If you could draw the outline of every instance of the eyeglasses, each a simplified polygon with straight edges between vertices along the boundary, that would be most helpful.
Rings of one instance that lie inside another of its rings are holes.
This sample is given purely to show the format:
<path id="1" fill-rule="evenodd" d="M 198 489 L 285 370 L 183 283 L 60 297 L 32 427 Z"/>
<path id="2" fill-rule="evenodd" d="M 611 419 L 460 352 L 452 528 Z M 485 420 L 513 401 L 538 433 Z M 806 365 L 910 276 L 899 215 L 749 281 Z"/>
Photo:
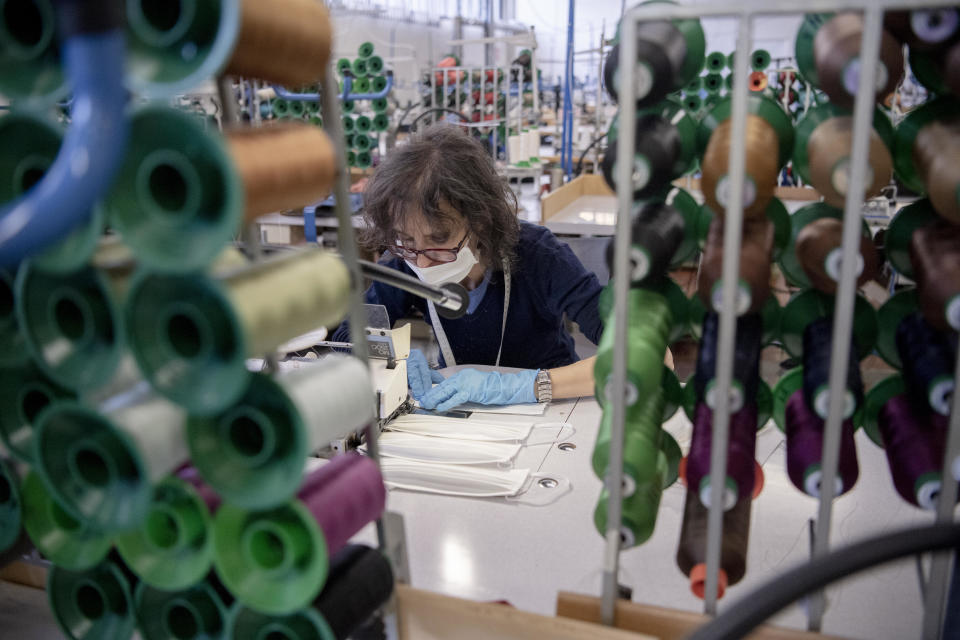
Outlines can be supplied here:
<path id="1" fill-rule="evenodd" d="M 399 241 L 389 250 L 394 254 L 405 259 L 413 261 L 421 254 L 434 262 L 447 263 L 455 261 L 459 252 L 462 248 L 469 234 L 469 230 L 460 242 L 454 248 L 430 248 L 421 250 L 411 249 L 402 246 Z"/>

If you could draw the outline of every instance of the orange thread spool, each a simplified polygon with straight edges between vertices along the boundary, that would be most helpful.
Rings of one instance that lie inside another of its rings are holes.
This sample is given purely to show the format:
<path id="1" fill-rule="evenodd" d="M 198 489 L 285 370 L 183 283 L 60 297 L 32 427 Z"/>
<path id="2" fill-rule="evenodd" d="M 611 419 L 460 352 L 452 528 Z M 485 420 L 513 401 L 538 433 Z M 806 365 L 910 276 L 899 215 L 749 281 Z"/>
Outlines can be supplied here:
<path id="1" fill-rule="evenodd" d="M 960 227 L 943 222 L 938 222 L 918 229 L 913 233 L 910 252 L 917 288 L 919 307 L 925 318 L 931 325 L 942 331 L 960 330 Z"/>
<path id="2" fill-rule="evenodd" d="M 919 131 L 913 146 L 913 159 L 926 186 L 929 198 L 935 210 L 946 220 L 955 224 L 960 224 L 960 117 L 946 121 L 938 121 L 932 122 Z"/>
<path id="3" fill-rule="evenodd" d="M 226 135 L 232 157 L 243 182 L 245 191 L 245 219 L 248 223 L 258 216 L 273 212 L 301 207 L 322 199 L 330 193 L 336 174 L 335 150 L 329 138 L 321 129 L 305 123 L 289 122 L 271 126 L 230 130 Z"/>
<path id="4" fill-rule="evenodd" d="M 771 266 L 774 240 L 774 228 L 772 223 L 765 219 L 744 220 L 740 258 L 736 306 L 737 315 L 759 312 L 770 293 Z M 710 225 L 698 276 L 698 295 L 706 307 L 719 311 L 721 305 L 724 220 L 716 216 Z"/>
<path id="5" fill-rule="evenodd" d="M 236 46 L 225 71 L 229 75 L 260 78 L 283 85 L 292 87 L 313 84 L 324 76 L 331 49 L 332 34 L 329 13 L 323 4 L 312 0 L 241 0 L 241 24 Z"/>
<path id="6" fill-rule="evenodd" d="M 818 30 L 814 40 L 814 55 L 816 68 L 822 89 L 834 103 L 852 109 L 859 82 L 859 57 L 863 28 L 862 16 L 855 13 L 840 13 L 833 17 Z M 881 33 L 881 44 L 879 64 L 877 71 L 876 95 L 879 100 L 894 91 L 903 73 L 904 66 L 901 46 L 886 30 Z"/>
<path id="7" fill-rule="evenodd" d="M 833 218 L 820 218 L 806 225 L 798 234 L 795 247 L 797 260 L 815 288 L 831 295 L 836 293 L 842 260 L 842 235 L 843 221 Z M 859 252 L 857 286 L 861 286 L 868 281 L 874 279 L 878 272 L 880 261 L 876 248 L 869 236 L 862 234 Z"/>
<path id="8" fill-rule="evenodd" d="M 851 153 L 853 133 L 853 118 L 845 116 L 827 119 L 814 129 L 807 143 L 811 184 L 822 194 L 826 203 L 838 208 L 844 208 L 851 166 Z M 875 197 L 889 183 L 893 170 L 893 160 L 890 152 L 875 130 L 870 129 L 866 198 Z"/>
<path id="9" fill-rule="evenodd" d="M 765 218 L 765 209 L 772 199 L 777 180 L 779 144 L 776 133 L 772 126 L 760 116 L 748 114 L 745 132 L 745 141 L 746 156 L 743 210 L 745 218 Z M 709 140 L 702 164 L 702 187 L 705 199 L 709 207 L 722 215 L 725 211 L 730 189 L 728 167 L 732 122 L 728 118 L 716 127 Z"/>

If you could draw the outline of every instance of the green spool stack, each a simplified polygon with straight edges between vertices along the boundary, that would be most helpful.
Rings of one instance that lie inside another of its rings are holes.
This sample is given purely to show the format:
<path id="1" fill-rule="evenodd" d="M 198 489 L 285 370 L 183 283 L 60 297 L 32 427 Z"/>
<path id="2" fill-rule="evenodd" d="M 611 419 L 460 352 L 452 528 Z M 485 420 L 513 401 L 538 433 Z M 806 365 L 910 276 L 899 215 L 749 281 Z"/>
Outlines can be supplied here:
<path id="1" fill-rule="evenodd" d="M 367 59 L 367 69 L 371 75 L 376 75 L 382 73 L 384 66 L 383 60 L 378 56 L 372 56 Z"/>
<path id="2" fill-rule="evenodd" d="M 31 360 L 19 365 L 0 368 L 0 440 L 11 454 L 21 461 L 32 464 L 34 460 L 33 437 L 35 421 L 41 412 L 57 400 L 75 397 L 73 393 L 54 382 Z"/>
<path id="3" fill-rule="evenodd" d="M 366 94 L 370 92 L 371 88 L 371 82 L 369 78 L 365 77 L 358 77 L 353 83 L 352 88 L 352 92 L 360 94 Z"/>
<path id="4" fill-rule="evenodd" d="M 47 594 L 51 609 L 60 628 L 70 640 L 82 640 L 98 638 L 114 640 L 128 640 L 133 634 L 136 624 L 135 610 L 129 580 L 120 567 L 112 561 L 105 561 L 91 569 L 80 572 L 70 571 L 56 565 L 50 568 L 47 581 Z"/>
<path id="5" fill-rule="evenodd" d="M 763 71 L 767 69 L 771 62 L 771 56 L 769 52 L 763 49 L 757 49 L 751 55 L 751 67 L 753 71 Z"/>
<path id="6" fill-rule="evenodd" d="M 366 169 L 372 166 L 372 154 L 368 151 L 359 151 L 356 155 L 355 164 L 358 168 L 362 169 Z"/>
<path id="7" fill-rule="evenodd" d="M 24 333 L 20 329 L 15 310 L 15 284 L 13 276 L 5 270 L 0 269 L 0 366 L 16 366 L 24 363 L 30 358 Z"/>
<path id="8" fill-rule="evenodd" d="M 0 11 L 0 93 L 12 101 L 33 105 L 48 104 L 66 96 L 68 90 L 61 65 L 54 8 L 52 0 L 35 0 L 28 4 L 20 5 L 13 3 L 5 4 L 4 11 Z"/>
<path id="9" fill-rule="evenodd" d="M 358 58 L 353 60 L 351 69 L 354 75 L 358 79 L 363 78 L 367 76 L 369 71 L 367 65 L 366 59 L 362 58 Z"/>
<path id="10" fill-rule="evenodd" d="M 277 118 L 282 118 L 288 116 L 290 112 L 290 104 L 288 100 L 281 98 L 273 98 L 270 103 L 273 115 Z"/>
<path id="11" fill-rule="evenodd" d="M 386 76 L 378 75 L 374 76 L 370 79 L 370 88 L 373 93 L 379 93 L 386 89 L 387 85 L 387 81 Z"/>
<path id="12" fill-rule="evenodd" d="M 703 79 L 703 86 L 709 95 L 718 95 L 723 87 L 723 78 L 721 74 L 717 73 L 708 73 Z"/>
<path id="13" fill-rule="evenodd" d="M 337 62 L 337 71 L 341 76 L 348 72 L 352 72 L 352 62 L 347 58 L 340 58 Z"/>
<path id="14" fill-rule="evenodd" d="M 669 474 L 669 464 L 665 453 L 658 452 L 652 480 L 637 487 L 633 494 L 623 499 L 620 533 L 621 548 L 626 549 L 643 543 L 652 536 L 654 529 L 663 487 Z M 607 527 L 607 516 L 609 505 L 609 491 L 604 487 L 594 512 L 594 525 L 602 535 L 606 535 Z"/>
<path id="15" fill-rule="evenodd" d="M 706 56 L 704 69 L 709 73 L 719 73 L 725 68 L 727 61 L 726 56 L 721 52 L 717 51 L 713 51 Z"/>
<path id="16" fill-rule="evenodd" d="M 373 129 L 378 132 L 382 132 L 387 130 L 389 126 L 390 122 L 389 118 L 386 114 L 382 113 L 377 113 L 373 119 L 372 123 L 373 125 Z"/>
<path id="17" fill-rule="evenodd" d="M 355 129 L 358 133 L 365 134 L 369 133 L 372 129 L 372 123 L 370 118 L 364 115 L 359 115 L 355 120 Z"/>
<path id="18" fill-rule="evenodd" d="M 384 98 L 379 98 L 372 101 L 371 102 L 372 109 L 378 114 L 386 112 L 388 107 L 388 101 Z"/>
<path id="19" fill-rule="evenodd" d="M 302 100 L 290 101 L 290 115 L 295 118 L 301 118 L 304 114 L 306 110 L 305 104 Z"/>
<path id="20" fill-rule="evenodd" d="M 233 640 L 261 640 L 265 638 L 295 638 L 299 640 L 334 640 L 335 636 L 325 619 L 316 609 L 309 607 L 288 615 L 269 615 L 255 611 L 238 602 L 230 609 L 227 636 Z"/>

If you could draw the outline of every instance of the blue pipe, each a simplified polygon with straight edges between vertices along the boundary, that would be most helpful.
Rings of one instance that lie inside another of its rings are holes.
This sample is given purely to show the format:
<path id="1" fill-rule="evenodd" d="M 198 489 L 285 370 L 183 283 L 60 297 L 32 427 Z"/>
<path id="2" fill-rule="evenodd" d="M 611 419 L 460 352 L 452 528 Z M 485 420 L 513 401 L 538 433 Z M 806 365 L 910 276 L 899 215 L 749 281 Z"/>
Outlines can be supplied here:
<path id="1" fill-rule="evenodd" d="M 376 93 L 358 94 L 351 94 L 352 84 L 352 79 L 349 75 L 344 78 L 343 92 L 340 96 L 340 100 L 372 100 L 381 99 L 387 97 L 393 86 L 394 80 L 392 73 L 388 73 L 386 77 L 386 87 L 381 91 Z M 321 98 L 319 93 L 297 93 L 291 92 L 281 86 L 272 85 L 277 97 L 288 100 L 315 102 L 319 102 Z"/>
<path id="2" fill-rule="evenodd" d="M 41 181 L 21 197 L 0 207 L 0 267 L 13 269 L 24 259 L 54 244 L 88 220 L 94 205 L 108 190 L 124 156 L 129 130 L 129 121 L 125 112 L 127 93 L 124 87 L 124 40 L 122 30 L 113 29 L 99 33 L 84 33 L 68 37 L 62 45 L 64 68 L 74 94 L 71 126 L 67 131 L 58 156 Z"/>
<path id="3" fill-rule="evenodd" d="M 573 130 L 573 110 L 571 86 L 573 82 L 574 17 L 575 7 L 575 0 L 570 0 L 568 10 L 567 43 L 565 66 L 565 78 L 562 131 L 561 154 L 561 163 L 568 181 L 572 173 L 572 161 L 573 151 L 572 146 Z"/>

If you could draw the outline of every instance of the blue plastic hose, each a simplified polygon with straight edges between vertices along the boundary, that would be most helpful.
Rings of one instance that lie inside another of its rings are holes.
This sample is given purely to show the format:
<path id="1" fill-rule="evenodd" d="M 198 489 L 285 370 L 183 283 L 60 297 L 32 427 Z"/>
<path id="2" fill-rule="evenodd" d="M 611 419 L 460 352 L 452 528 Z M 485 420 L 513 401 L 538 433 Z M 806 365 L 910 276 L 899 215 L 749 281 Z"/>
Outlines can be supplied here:
<path id="1" fill-rule="evenodd" d="M 73 90 L 72 125 L 67 131 L 59 154 L 42 180 L 20 198 L 0 207 L 0 267 L 12 269 L 24 259 L 56 243 L 88 220 L 94 205 L 108 190 L 124 156 L 129 132 L 129 120 L 125 112 L 127 95 L 124 85 L 124 40 L 122 31 L 115 29 L 100 33 L 72 35 L 62 45 L 64 66 L 69 83 Z"/>
<path id="2" fill-rule="evenodd" d="M 381 91 L 376 93 L 356 94 L 351 93 L 352 85 L 352 78 L 348 76 L 344 78 L 343 85 L 343 92 L 339 97 L 343 100 L 373 100 L 385 98 L 389 93 L 393 86 L 394 80 L 392 72 L 386 75 L 386 87 Z M 312 102 L 319 102 L 321 98 L 320 93 L 298 93 L 292 92 L 278 85 L 272 85 L 277 97 L 288 100 L 292 100 Z"/>

